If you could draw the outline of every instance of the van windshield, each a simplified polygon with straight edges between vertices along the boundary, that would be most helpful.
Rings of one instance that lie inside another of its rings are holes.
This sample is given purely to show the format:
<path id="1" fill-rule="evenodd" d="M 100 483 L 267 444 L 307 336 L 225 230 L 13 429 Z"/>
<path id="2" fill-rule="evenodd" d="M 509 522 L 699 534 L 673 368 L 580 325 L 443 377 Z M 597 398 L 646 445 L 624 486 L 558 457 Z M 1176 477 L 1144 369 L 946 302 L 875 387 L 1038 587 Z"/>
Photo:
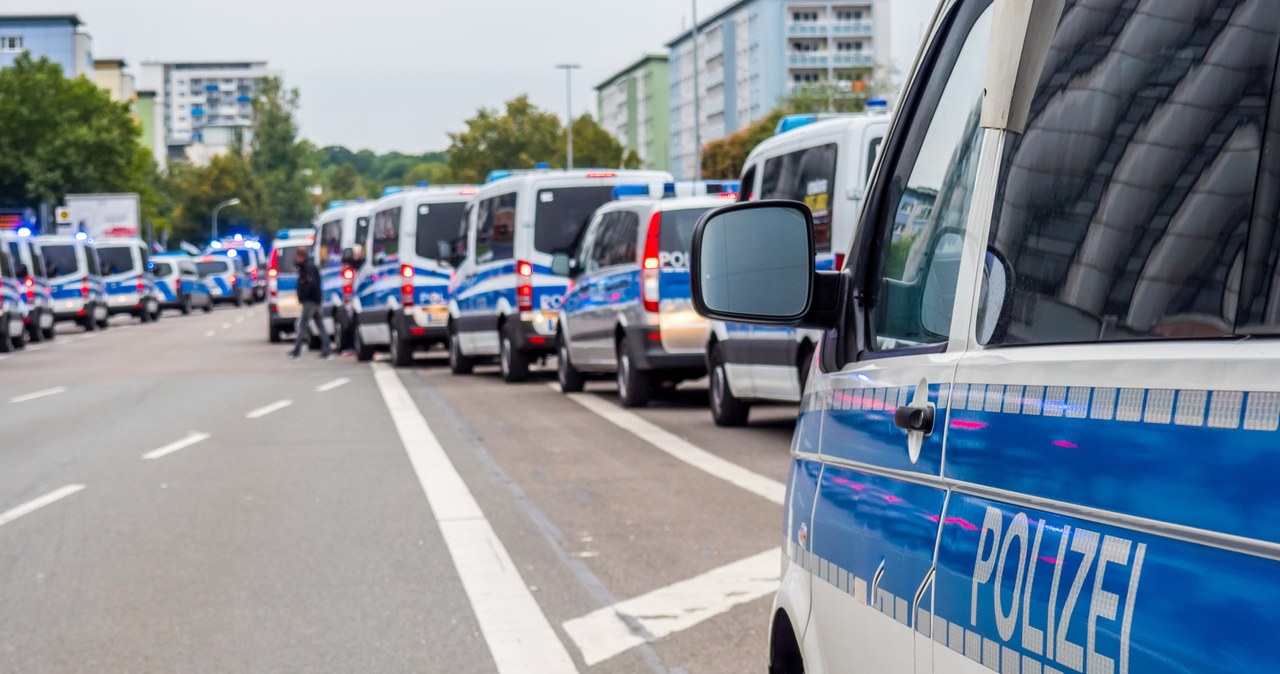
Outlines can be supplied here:
<path id="1" fill-rule="evenodd" d="M 699 218 L 711 208 L 698 208 L 667 211 L 662 212 L 659 244 L 661 252 L 673 252 L 688 253 L 691 248 L 693 232 Z"/>
<path id="2" fill-rule="evenodd" d="M 592 215 L 599 207 L 612 200 L 614 186 L 599 186 L 546 189 L 538 191 L 535 215 L 534 249 L 546 253 L 572 253 Z"/>
<path id="3" fill-rule="evenodd" d="M 78 272 L 80 268 L 76 253 L 75 246 L 68 244 L 42 245 L 41 250 L 44 256 L 46 269 L 49 277 L 53 278 Z"/>
<path id="4" fill-rule="evenodd" d="M 228 272 L 230 267 L 229 261 L 205 261 L 197 263 L 197 270 L 200 276 L 204 276 L 220 274 Z"/>
<path id="5" fill-rule="evenodd" d="M 134 270 L 134 262 L 131 248 L 126 246 L 106 247 L 98 248 L 98 255 L 100 267 L 105 275 L 112 275 L 130 272 Z"/>
<path id="6" fill-rule="evenodd" d="M 452 244 L 455 239 L 467 202 L 452 202 L 447 203 L 420 204 L 417 208 L 415 253 L 419 258 L 436 259 L 439 255 L 440 243 Z"/>

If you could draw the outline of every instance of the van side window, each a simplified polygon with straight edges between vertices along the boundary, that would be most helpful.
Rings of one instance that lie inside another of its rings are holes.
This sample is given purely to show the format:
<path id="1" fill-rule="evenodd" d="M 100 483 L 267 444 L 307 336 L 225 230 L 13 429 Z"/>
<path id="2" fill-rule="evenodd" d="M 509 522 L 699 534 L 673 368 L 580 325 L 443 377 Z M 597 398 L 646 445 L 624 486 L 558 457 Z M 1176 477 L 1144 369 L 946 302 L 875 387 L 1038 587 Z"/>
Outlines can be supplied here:
<path id="1" fill-rule="evenodd" d="M 979 307 L 979 341 L 989 345 L 1007 345 L 1230 337 L 1276 326 L 1275 252 L 1277 244 L 1276 159 L 1275 66 L 1280 43 L 1280 15 L 1271 3 L 1259 0 L 1224 6 L 1214 4 L 1166 18 L 1138 11 L 1104 19 L 1068 3 L 1031 102 L 1025 134 L 1009 136 L 1002 162 L 984 286 Z M 1270 167 L 1260 184 L 1259 162 Z"/>
<path id="2" fill-rule="evenodd" d="M 341 246 L 341 220 L 334 220 L 320 225 L 319 248 L 319 259 L 322 264 L 337 263 L 341 258 L 342 253 Z"/>
<path id="3" fill-rule="evenodd" d="M 87 264 L 88 274 L 96 276 L 100 275 L 99 262 L 97 255 L 93 248 L 86 245 L 83 249 Z"/>
<path id="4" fill-rule="evenodd" d="M 767 160 L 764 166 L 761 193 L 761 199 L 781 199 L 804 202 L 813 213 L 815 244 L 815 251 L 822 253 L 831 251 L 831 241 L 832 201 L 834 197 L 837 160 L 837 144 L 830 144 L 801 150 Z"/>
<path id="5" fill-rule="evenodd" d="M 15 276 L 14 267 L 10 260 L 11 260 L 9 253 L 3 250 L 0 250 L 0 277 L 11 278 Z"/>
<path id="6" fill-rule="evenodd" d="M 754 189 L 757 172 L 757 166 L 753 164 L 748 169 L 743 175 L 740 182 L 738 201 L 741 202 L 751 201 L 754 196 Z"/>
<path id="7" fill-rule="evenodd" d="M 479 202 L 477 239 L 476 244 L 476 260 L 481 263 L 493 261 L 511 259 L 514 255 L 514 236 L 516 221 L 517 193 L 509 193 L 496 196 Z"/>
<path id="8" fill-rule="evenodd" d="M 362 246 L 366 245 L 370 223 L 370 218 L 366 216 L 356 218 L 355 234 L 354 241 L 358 244 Z"/>
<path id="9" fill-rule="evenodd" d="M 609 243 L 617 221 L 618 214 L 616 211 L 603 214 L 590 234 L 590 241 L 589 250 L 586 256 L 586 263 L 584 269 L 587 273 L 593 273 L 603 267 L 608 266 L 608 255 Z"/>
<path id="10" fill-rule="evenodd" d="M 612 233 L 609 240 L 609 251 L 606 266 L 611 266 L 629 264 L 635 264 L 637 255 L 637 242 L 640 218 L 636 213 L 631 211 L 621 211 L 617 214 L 617 220 L 611 229 Z"/>
<path id="11" fill-rule="evenodd" d="M 381 255 L 389 257 L 399 255 L 399 229 L 401 217 L 401 207 L 395 207 L 376 212 L 372 225 L 373 231 L 372 250 L 375 260 Z"/>
<path id="12" fill-rule="evenodd" d="M 896 160 L 882 165 L 892 174 L 879 183 L 889 190 L 868 221 L 876 226 L 872 251 L 874 270 L 881 272 L 872 289 L 871 350 L 887 350 L 944 344 L 949 334 L 966 222 L 975 182 L 981 135 L 979 124 L 992 13 L 991 7 L 972 3 L 960 7 L 922 91 Z"/>

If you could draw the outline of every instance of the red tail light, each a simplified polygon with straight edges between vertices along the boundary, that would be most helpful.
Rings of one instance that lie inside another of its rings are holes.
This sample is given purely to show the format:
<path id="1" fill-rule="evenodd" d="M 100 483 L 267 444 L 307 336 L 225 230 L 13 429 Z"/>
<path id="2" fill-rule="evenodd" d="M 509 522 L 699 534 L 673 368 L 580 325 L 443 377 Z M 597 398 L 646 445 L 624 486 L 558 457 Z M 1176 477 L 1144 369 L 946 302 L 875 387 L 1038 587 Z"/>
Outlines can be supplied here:
<path id="1" fill-rule="evenodd" d="M 145 284 L 143 280 L 139 278 L 136 284 L 136 288 L 139 293 L 145 292 Z"/>
<path id="2" fill-rule="evenodd" d="M 654 214 L 650 222 L 646 237 L 642 267 L 642 299 L 645 311 L 656 313 L 659 309 L 660 242 L 661 228 L 661 212 Z"/>
<path id="3" fill-rule="evenodd" d="M 354 279 L 354 270 L 349 267 L 343 269 L 342 274 L 343 279 L 350 281 L 350 280 Z"/>
<path id="4" fill-rule="evenodd" d="M 233 274 L 233 275 L 230 276 L 230 284 L 234 286 L 237 282 L 237 276 Z"/>
<path id="5" fill-rule="evenodd" d="M 347 267 L 342 270 L 342 277 L 344 280 L 343 290 L 344 300 L 349 300 L 353 293 L 353 280 L 355 276 L 354 269 Z"/>
<path id="6" fill-rule="evenodd" d="M 25 287 L 30 288 L 34 286 L 34 279 L 29 276 L 24 279 L 23 284 Z"/>
<path id="7" fill-rule="evenodd" d="M 834 269 L 837 271 L 842 271 L 843 269 L 846 257 L 843 253 L 837 253 L 835 256 L 835 260 Z"/>
<path id="8" fill-rule="evenodd" d="M 271 278 L 275 278 L 278 274 L 278 261 L 279 249 L 273 249 L 269 260 L 268 277 Z"/>
<path id="9" fill-rule="evenodd" d="M 259 276 L 259 270 L 255 268 L 255 269 L 251 270 L 250 272 L 251 278 L 253 281 L 257 281 Z"/>
<path id="10" fill-rule="evenodd" d="M 586 175 L 587 178 L 612 178 L 617 177 L 617 173 L 612 171 L 597 171 L 593 172 L 588 172 Z"/>
<path id="11" fill-rule="evenodd" d="M 88 279 L 82 280 L 81 291 L 82 297 L 88 298 L 90 294 L 90 289 L 88 283 Z"/>
<path id="12" fill-rule="evenodd" d="M 26 295 L 28 303 L 34 303 L 35 298 L 34 285 L 34 279 L 31 277 L 26 277 L 23 282 L 23 286 L 27 288 Z"/>
<path id="13" fill-rule="evenodd" d="M 402 295 L 402 305 L 407 307 L 414 306 L 414 284 L 412 280 L 415 275 L 415 270 L 413 266 L 405 264 L 401 266 L 400 273 L 401 277 L 408 281 L 401 287 Z"/>
<path id="14" fill-rule="evenodd" d="M 533 270 L 532 264 L 526 261 L 518 261 L 516 266 L 517 276 L 517 309 L 520 311 L 531 311 L 533 308 L 533 286 L 532 282 Z"/>

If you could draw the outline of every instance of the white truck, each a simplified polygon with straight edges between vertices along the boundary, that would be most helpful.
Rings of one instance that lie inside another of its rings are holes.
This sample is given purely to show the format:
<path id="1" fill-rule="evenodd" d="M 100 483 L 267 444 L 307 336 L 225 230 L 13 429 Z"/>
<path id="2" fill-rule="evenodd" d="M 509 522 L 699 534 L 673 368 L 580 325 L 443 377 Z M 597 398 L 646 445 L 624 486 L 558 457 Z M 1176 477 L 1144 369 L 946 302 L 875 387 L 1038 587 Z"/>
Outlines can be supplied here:
<path id="1" fill-rule="evenodd" d="M 120 193 L 116 194 L 68 194 L 65 198 L 65 205 L 58 213 L 58 234 L 73 234 L 82 231 L 91 239 L 116 238 L 141 238 L 140 217 L 140 199 L 137 193 Z"/>

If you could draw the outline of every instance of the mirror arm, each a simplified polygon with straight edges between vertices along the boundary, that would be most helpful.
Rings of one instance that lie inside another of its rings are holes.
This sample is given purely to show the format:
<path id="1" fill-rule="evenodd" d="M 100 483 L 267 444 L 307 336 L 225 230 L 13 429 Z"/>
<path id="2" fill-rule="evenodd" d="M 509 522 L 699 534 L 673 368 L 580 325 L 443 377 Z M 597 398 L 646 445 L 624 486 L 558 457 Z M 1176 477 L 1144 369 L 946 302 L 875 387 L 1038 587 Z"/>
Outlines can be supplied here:
<path id="1" fill-rule="evenodd" d="M 846 288 L 847 277 L 843 272 L 829 271 L 816 271 L 813 277 L 813 294 L 809 310 L 799 324 L 799 328 L 830 330 L 839 326 Z"/>

